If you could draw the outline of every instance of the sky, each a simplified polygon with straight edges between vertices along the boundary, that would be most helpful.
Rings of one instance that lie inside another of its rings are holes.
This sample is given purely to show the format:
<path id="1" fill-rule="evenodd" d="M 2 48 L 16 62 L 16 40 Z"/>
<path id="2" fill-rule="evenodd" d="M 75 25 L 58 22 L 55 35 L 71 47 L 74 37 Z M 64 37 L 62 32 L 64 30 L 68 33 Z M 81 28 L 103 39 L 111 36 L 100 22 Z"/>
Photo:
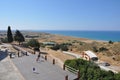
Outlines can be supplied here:
<path id="1" fill-rule="evenodd" d="M 117 31 L 115 30 L 120 31 L 120 0 L 0 0 L 0 30 L 7 30 L 7 27 L 10 26 L 12 30 L 17 30 L 15 29 L 22 30 L 103 30 L 112 31 L 110 30 Z"/>

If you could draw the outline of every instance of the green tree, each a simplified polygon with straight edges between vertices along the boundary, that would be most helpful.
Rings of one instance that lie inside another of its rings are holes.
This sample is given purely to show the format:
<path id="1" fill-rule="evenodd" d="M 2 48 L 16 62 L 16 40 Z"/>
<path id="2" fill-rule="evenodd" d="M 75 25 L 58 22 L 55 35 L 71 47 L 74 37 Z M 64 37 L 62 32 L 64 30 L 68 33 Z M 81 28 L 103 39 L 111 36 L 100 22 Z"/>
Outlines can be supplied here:
<path id="1" fill-rule="evenodd" d="M 57 44 L 52 47 L 50 48 L 54 50 L 59 50 L 60 48 L 60 46 L 61 45 Z"/>
<path id="2" fill-rule="evenodd" d="M 112 44 L 113 44 L 113 40 L 112 42 L 111 40 L 107 43 Z"/>
<path id="3" fill-rule="evenodd" d="M 18 30 L 16 30 L 14 38 L 15 41 L 19 42 L 19 46 L 20 44 L 20 43 L 25 41 L 25 39 L 21 32 Z"/>
<path id="4" fill-rule="evenodd" d="M 68 51 L 68 49 L 67 45 L 61 44 L 60 47 L 61 50 L 64 51 Z"/>
<path id="5" fill-rule="evenodd" d="M 39 42 L 35 39 L 30 39 L 32 40 L 29 40 L 27 44 L 32 47 L 40 47 L 40 46 Z"/>
<path id="6" fill-rule="evenodd" d="M 39 43 L 36 39 L 33 39 L 29 40 L 27 44 L 29 44 L 27 45 L 34 48 L 34 54 L 35 52 L 35 51 L 39 51 L 40 44 Z"/>
<path id="7" fill-rule="evenodd" d="M 7 38 L 9 43 L 13 42 L 13 38 L 10 26 L 8 26 L 7 34 Z"/>
<path id="8" fill-rule="evenodd" d="M 119 73 L 114 75 L 115 80 L 119 80 L 120 78 L 120 71 Z"/>
<path id="9" fill-rule="evenodd" d="M 101 70 L 99 66 L 93 62 L 89 61 L 87 61 L 80 59 L 74 59 L 72 60 L 66 60 L 64 64 L 69 66 L 78 70 L 80 70 L 80 79 L 78 80 L 120 80 L 120 73 L 114 73 L 111 71 L 107 71 Z"/>

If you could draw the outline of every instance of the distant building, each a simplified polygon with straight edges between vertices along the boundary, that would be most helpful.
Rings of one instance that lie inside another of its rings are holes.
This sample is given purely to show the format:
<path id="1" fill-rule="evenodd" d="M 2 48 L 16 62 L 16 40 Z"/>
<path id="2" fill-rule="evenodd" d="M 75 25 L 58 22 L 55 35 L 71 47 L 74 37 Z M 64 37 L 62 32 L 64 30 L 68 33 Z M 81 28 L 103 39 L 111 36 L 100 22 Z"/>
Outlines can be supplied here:
<path id="1" fill-rule="evenodd" d="M 91 51 L 84 51 L 82 55 L 83 59 L 90 61 L 97 61 L 98 59 L 99 58 L 95 55 L 96 54 Z"/>
<path id="2" fill-rule="evenodd" d="M 26 38 L 38 38 L 40 36 L 36 35 L 25 35 Z"/>
<path id="3" fill-rule="evenodd" d="M 49 45 L 53 46 L 57 44 L 54 42 L 43 42 L 44 45 Z"/>

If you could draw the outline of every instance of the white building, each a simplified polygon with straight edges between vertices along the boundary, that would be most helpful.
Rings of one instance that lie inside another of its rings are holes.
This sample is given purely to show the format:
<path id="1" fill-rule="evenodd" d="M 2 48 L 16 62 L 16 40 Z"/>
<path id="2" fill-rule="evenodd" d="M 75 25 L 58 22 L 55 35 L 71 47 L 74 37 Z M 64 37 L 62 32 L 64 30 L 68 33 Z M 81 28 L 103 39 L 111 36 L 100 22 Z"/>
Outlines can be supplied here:
<path id="1" fill-rule="evenodd" d="M 91 51 L 84 51 L 82 55 L 83 59 L 90 61 L 90 60 L 95 61 L 99 60 L 97 59 L 99 58 L 95 55 L 96 54 Z"/>

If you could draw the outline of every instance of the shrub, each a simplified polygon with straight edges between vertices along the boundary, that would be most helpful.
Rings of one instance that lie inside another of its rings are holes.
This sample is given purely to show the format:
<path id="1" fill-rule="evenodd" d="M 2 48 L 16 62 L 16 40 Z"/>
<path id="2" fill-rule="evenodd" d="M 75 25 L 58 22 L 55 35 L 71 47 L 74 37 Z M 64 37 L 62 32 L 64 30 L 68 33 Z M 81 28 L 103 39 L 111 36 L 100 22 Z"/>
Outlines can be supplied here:
<path id="1" fill-rule="evenodd" d="M 107 43 L 112 44 L 113 44 L 113 40 L 112 42 L 111 40 Z"/>
<path id="2" fill-rule="evenodd" d="M 75 59 L 71 60 L 66 60 L 64 64 L 74 68 L 77 69 L 81 70 L 80 71 L 80 80 L 119 80 L 120 78 L 120 73 L 115 74 L 111 71 L 105 71 L 100 69 L 99 66 L 98 67 L 95 63 L 87 61 L 80 59 Z"/>
<path id="3" fill-rule="evenodd" d="M 68 44 L 63 43 L 61 44 L 57 44 L 52 47 L 51 48 L 51 49 L 56 50 L 62 49 L 60 50 L 64 51 L 68 51 L 68 47 L 67 46 Z"/>
<path id="4" fill-rule="evenodd" d="M 60 49 L 60 45 L 58 44 L 57 44 L 54 46 L 50 48 L 54 50 L 59 50 Z"/>
<path id="5" fill-rule="evenodd" d="M 3 38 L 2 37 L 1 42 L 6 43 L 8 43 L 8 39 L 7 38 Z"/>
<path id="6" fill-rule="evenodd" d="M 68 47 L 65 45 L 61 45 L 60 48 L 62 51 L 68 51 Z"/>
<path id="7" fill-rule="evenodd" d="M 42 43 L 40 43 L 40 46 L 44 48 L 45 48 L 46 45 Z"/>
<path id="8" fill-rule="evenodd" d="M 39 48 L 40 47 L 36 47 L 35 46 L 34 51 L 40 51 Z"/>
<path id="9" fill-rule="evenodd" d="M 22 43 L 22 46 L 27 48 L 28 46 L 28 44 L 26 43 Z"/>
<path id="10" fill-rule="evenodd" d="M 35 47 L 33 48 L 38 47 L 39 49 L 40 45 L 39 42 L 35 39 L 30 39 L 32 40 L 29 40 L 27 44 L 29 45 L 27 46 Z"/>
<path id="11" fill-rule="evenodd" d="M 95 47 L 93 47 L 93 51 L 96 52 L 98 52 L 98 49 Z"/>
<path id="12" fill-rule="evenodd" d="M 71 46 L 73 44 L 69 43 L 62 43 L 61 45 Z"/>
<path id="13" fill-rule="evenodd" d="M 99 48 L 100 53 L 102 51 L 107 51 L 108 49 L 104 47 L 103 47 Z"/>

